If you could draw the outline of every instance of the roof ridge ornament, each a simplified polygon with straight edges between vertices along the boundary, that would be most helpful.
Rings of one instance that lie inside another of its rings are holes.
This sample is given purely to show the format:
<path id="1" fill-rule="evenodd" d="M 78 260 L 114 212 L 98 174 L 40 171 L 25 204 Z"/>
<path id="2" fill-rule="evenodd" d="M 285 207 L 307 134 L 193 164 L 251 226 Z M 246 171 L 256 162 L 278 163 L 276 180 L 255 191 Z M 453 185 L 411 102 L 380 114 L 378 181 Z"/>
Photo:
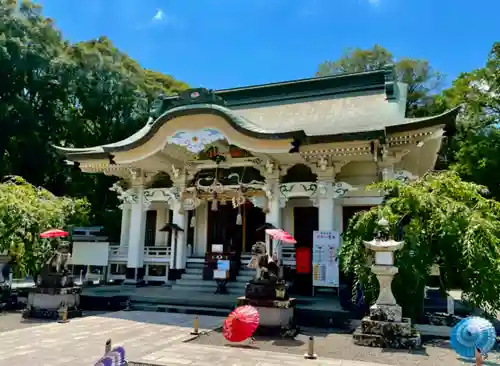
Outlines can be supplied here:
<path id="1" fill-rule="evenodd" d="M 163 94 L 158 95 L 157 99 L 154 101 L 150 110 L 150 114 L 153 119 L 156 119 L 169 110 L 177 107 L 195 104 L 212 104 L 221 106 L 225 106 L 226 104 L 225 100 L 219 96 L 215 94 L 214 90 L 203 88 L 190 88 L 174 96 L 167 96 Z"/>

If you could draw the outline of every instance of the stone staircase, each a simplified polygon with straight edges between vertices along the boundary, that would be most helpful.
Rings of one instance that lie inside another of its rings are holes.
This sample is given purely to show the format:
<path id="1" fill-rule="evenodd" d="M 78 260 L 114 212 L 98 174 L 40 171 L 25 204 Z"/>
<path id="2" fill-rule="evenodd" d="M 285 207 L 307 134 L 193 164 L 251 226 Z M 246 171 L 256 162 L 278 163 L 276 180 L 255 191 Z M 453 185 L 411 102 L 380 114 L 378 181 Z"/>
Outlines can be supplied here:
<path id="1" fill-rule="evenodd" d="M 187 259 L 186 270 L 184 274 L 172 286 L 172 290 L 177 290 L 206 293 L 214 293 L 217 287 L 215 281 L 204 281 L 202 277 L 204 258 L 191 257 Z M 246 266 L 250 260 L 250 254 L 242 254 L 240 269 L 235 281 L 228 282 L 227 289 L 229 294 L 237 296 L 243 296 L 246 285 L 251 278 L 255 276 L 255 270 L 247 269 Z"/>

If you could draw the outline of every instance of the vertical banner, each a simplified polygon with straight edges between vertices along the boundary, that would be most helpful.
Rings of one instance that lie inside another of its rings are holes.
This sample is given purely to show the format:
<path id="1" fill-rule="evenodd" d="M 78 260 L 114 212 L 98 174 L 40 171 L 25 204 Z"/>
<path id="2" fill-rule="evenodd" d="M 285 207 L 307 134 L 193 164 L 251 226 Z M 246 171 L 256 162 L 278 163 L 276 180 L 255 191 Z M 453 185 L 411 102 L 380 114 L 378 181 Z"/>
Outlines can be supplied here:
<path id="1" fill-rule="evenodd" d="M 312 258 L 313 268 L 313 286 L 318 287 L 339 287 L 339 269 L 337 257 L 340 244 L 339 232 L 335 231 L 314 231 L 313 236 L 313 254 Z"/>

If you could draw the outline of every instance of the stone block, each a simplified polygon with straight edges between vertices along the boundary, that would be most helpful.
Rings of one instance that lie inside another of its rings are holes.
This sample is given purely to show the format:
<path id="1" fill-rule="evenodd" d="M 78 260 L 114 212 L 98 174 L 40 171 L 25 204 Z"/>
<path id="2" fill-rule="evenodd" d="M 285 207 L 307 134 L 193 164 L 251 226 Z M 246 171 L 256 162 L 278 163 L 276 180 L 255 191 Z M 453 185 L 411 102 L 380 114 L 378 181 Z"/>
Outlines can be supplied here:
<path id="1" fill-rule="evenodd" d="M 373 320 L 385 321 L 400 322 L 402 318 L 402 308 L 397 305 L 387 305 L 375 304 L 370 307 L 370 318 Z"/>
<path id="2" fill-rule="evenodd" d="M 367 334 L 363 333 L 359 327 L 353 334 L 353 338 L 354 344 L 361 346 L 375 347 L 382 348 L 405 349 L 415 349 L 421 347 L 421 339 L 420 334 L 415 332 L 411 335 L 407 337 L 397 337 L 390 339 L 378 334 Z"/>
<path id="3" fill-rule="evenodd" d="M 386 338 L 403 337 L 407 337 L 411 336 L 412 332 L 411 321 L 409 318 L 403 318 L 401 322 L 391 322 L 385 321 L 373 320 L 368 317 L 364 317 L 361 322 L 361 329 L 362 333 L 367 334 L 383 335 Z"/>
<path id="4" fill-rule="evenodd" d="M 245 288 L 245 297 L 252 299 L 273 299 L 286 300 L 289 298 L 287 289 L 285 283 L 280 283 L 265 281 L 254 281 L 256 280 L 248 282 Z"/>
<path id="5" fill-rule="evenodd" d="M 78 307 L 80 300 L 80 295 L 75 293 L 59 294 L 46 294 L 42 293 L 30 292 L 28 296 L 28 301 L 27 305 L 33 308 L 47 309 L 52 310 L 57 310 L 62 304 L 66 305 L 70 309 Z"/>
<path id="6" fill-rule="evenodd" d="M 237 306 L 252 305 L 250 306 L 261 307 L 286 308 L 296 308 L 296 298 L 289 298 L 288 300 L 268 299 L 254 299 L 243 296 L 237 299 Z"/>

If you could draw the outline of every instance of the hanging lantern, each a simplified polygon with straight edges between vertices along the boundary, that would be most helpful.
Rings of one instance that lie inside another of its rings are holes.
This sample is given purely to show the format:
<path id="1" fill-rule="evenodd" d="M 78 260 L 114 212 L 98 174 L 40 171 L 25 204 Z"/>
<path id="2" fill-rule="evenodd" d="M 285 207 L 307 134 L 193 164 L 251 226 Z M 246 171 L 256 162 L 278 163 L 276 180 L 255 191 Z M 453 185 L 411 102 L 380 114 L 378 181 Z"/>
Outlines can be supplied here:
<path id="1" fill-rule="evenodd" d="M 212 196 L 212 200 L 211 209 L 213 211 L 217 211 L 218 209 L 217 193 L 216 195 L 215 191 Z"/>
<path id="2" fill-rule="evenodd" d="M 236 217 L 236 225 L 240 226 L 242 225 L 242 221 L 241 206 L 238 209 L 238 213 Z"/>

